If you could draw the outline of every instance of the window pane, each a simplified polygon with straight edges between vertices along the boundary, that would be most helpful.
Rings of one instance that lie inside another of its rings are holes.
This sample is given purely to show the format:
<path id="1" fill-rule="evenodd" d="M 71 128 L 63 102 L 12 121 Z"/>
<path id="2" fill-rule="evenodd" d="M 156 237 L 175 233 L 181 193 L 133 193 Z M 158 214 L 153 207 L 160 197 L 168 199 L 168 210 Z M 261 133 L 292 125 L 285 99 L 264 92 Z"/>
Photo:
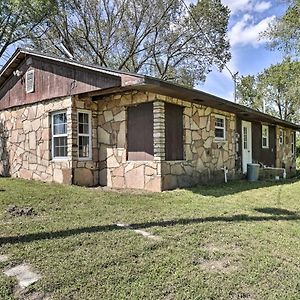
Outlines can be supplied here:
<path id="1" fill-rule="evenodd" d="M 79 134 L 89 134 L 89 115 L 86 113 L 79 113 L 78 116 L 78 121 L 79 127 L 78 125 Z"/>
<path id="2" fill-rule="evenodd" d="M 262 140 L 262 144 L 265 148 L 267 145 L 267 140 L 264 136 Z"/>
<path id="3" fill-rule="evenodd" d="M 215 137 L 220 138 L 224 138 L 224 130 L 222 129 L 216 128 L 215 131 Z"/>
<path id="4" fill-rule="evenodd" d="M 89 137 L 85 136 L 79 136 L 79 157 L 89 157 Z"/>
<path id="5" fill-rule="evenodd" d="M 67 157 L 67 137 L 54 137 L 53 141 L 54 145 L 54 157 Z"/>
<path id="6" fill-rule="evenodd" d="M 79 118 L 79 121 L 78 119 L 79 123 L 85 123 L 87 124 L 89 120 L 88 119 L 88 114 L 86 113 L 80 113 L 78 114 Z"/>
<path id="7" fill-rule="evenodd" d="M 248 149 L 248 134 L 247 127 L 243 127 L 243 134 L 244 146 L 243 144 L 244 149 Z"/>
<path id="8" fill-rule="evenodd" d="M 67 132 L 67 124 L 59 124 L 55 125 L 54 123 L 53 130 L 53 134 L 55 135 L 62 134 L 66 134 Z"/>
<path id="9" fill-rule="evenodd" d="M 67 122 L 66 113 L 61 113 L 59 114 L 55 114 L 53 117 L 54 124 L 63 124 Z"/>
<path id="10" fill-rule="evenodd" d="M 223 127 L 224 129 L 224 119 L 220 118 L 216 118 L 215 122 L 215 126 L 218 127 Z"/>

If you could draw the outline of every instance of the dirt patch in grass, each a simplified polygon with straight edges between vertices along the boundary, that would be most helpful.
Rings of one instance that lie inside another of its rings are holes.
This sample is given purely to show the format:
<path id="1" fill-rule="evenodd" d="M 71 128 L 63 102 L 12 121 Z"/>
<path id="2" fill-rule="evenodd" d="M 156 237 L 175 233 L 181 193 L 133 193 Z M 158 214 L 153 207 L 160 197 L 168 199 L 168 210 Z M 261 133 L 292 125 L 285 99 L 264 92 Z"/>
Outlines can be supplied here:
<path id="1" fill-rule="evenodd" d="M 206 271 L 213 272 L 220 272 L 229 273 L 233 272 L 237 270 L 237 266 L 232 263 L 228 258 L 222 258 L 220 259 L 208 259 L 210 260 L 205 259 L 199 260 L 199 263 L 201 267 L 202 268 Z"/>

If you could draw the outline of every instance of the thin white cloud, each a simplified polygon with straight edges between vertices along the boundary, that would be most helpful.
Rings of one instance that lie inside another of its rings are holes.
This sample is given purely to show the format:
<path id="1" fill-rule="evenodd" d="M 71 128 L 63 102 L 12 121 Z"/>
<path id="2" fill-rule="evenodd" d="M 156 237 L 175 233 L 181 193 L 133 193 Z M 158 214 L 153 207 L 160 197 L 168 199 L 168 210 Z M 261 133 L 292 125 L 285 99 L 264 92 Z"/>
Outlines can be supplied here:
<path id="1" fill-rule="evenodd" d="M 266 1 L 242 0 L 222 0 L 222 3 L 227 6 L 228 6 L 231 12 L 231 15 L 235 15 L 239 12 L 256 12 L 261 13 L 265 11 L 271 7 L 272 6 L 271 1 Z"/>
<path id="2" fill-rule="evenodd" d="M 257 2 L 254 6 L 254 11 L 257 12 L 261 13 L 267 10 L 272 6 L 271 2 L 267 1 L 263 1 L 261 2 Z"/>
<path id="3" fill-rule="evenodd" d="M 237 22 L 233 26 L 230 30 L 228 34 L 231 46 L 233 47 L 239 45 L 245 46 L 246 45 L 252 45 L 254 48 L 267 41 L 264 39 L 260 38 L 260 34 L 267 29 L 269 24 L 275 19 L 275 16 L 271 16 L 267 17 L 256 24 L 253 22 L 253 18 L 250 14 L 245 14 L 241 20 Z"/>
<path id="4" fill-rule="evenodd" d="M 231 11 L 231 14 L 234 14 L 240 11 L 248 11 L 252 9 L 252 1 L 250 0 L 222 0 L 222 3 L 227 6 L 228 6 Z"/>

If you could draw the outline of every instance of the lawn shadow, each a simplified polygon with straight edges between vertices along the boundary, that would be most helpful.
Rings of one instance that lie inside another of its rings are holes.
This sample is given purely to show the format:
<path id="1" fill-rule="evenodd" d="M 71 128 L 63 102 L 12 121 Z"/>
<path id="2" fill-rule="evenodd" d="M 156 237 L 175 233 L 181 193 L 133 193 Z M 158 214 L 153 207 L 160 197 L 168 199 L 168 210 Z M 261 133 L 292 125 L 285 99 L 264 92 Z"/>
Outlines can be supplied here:
<path id="1" fill-rule="evenodd" d="M 221 197 L 235 194 L 246 191 L 268 187 L 277 186 L 281 186 L 293 183 L 299 181 L 299 178 L 295 178 L 291 179 L 288 179 L 280 181 L 261 181 L 251 182 L 246 180 L 232 181 L 227 183 L 203 185 L 194 187 L 187 189 L 195 193 L 204 196 Z"/>
<path id="2" fill-rule="evenodd" d="M 269 207 L 265 207 L 267 208 L 254 208 L 255 211 L 266 214 L 277 215 L 287 215 L 294 216 L 298 214 L 296 212 L 285 209 L 279 208 Z"/>
<path id="3" fill-rule="evenodd" d="M 216 216 L 195 218 L 183 219 L 168 220 L 139 223 L 129 224 L 128 227 L 120 227 L 115 224 L 94 226 L 47 232 L 40 232 L 14 236 L 0 237 L 0 246 L 4 244 L 9 244 L 28 243 L 43 240 L 49 240 L 65 238 L 76 235 L 88 233 L 110 232 L 110 231 L 134 229 L 143 229 L 155 227 L 167 227 L 179 225 L 183 225 L 198 224 L 210 222 L 252 222 L 275 221 L 291 221 L 300 220 L 300 215 L 285 209 L 274 208 L 270 208 L 254 208 L 255 211 L 267 214 L 271 214 L 273 215 L 257 216 L 253 216 L 245 214 L 241 214 L 230 216 Z"/>

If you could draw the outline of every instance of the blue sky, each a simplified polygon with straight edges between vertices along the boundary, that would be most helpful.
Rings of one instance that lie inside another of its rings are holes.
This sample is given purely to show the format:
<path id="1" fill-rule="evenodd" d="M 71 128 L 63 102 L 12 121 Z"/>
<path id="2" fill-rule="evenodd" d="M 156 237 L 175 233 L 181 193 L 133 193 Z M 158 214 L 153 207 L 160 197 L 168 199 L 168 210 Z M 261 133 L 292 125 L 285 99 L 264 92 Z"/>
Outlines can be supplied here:
<path id="1" fill-rule="evenodd" d="M 275 18 L 282 15 L 285 11 L 287 7 L 283 0 L 274 0 L 270 1 L 266 0 L 222 0 L 222 3 L 228 6 L 231 11 L 229 26 L 228 37 L 230 39 L 232 59 L 227 65 L 232 73 L 239 72 L 240 75 L 256 74 L 269 66 L 282 60 L 282 56 L 279 52 L 266 49 L 266 40 L 261 38 L 261 34 Z M 229 72 L 225 70 L 222 73 L 215 69 L 208 76 L 206 82 L 202 85 L 197 86 L 197 88 L 224 98 L 229 100 L 233 100 L 234 90 L 234 86 L 233 81 Z"/>
<path id="2" fill-rule="evenodd" d="M 266 41 L 260 38 L 260 33 L 264 31 L 273 20 L 284 13 L 287 7 L 284 0 L 222 0 L 222 3 L 230 8 L 231 12 L 229 25 L 228 38 L 230 39 L 232 59 L 227 65 L 230 70 L 234 73 L 238 71 L 240 75 L 256 74 L 269 66 L 282 60 L 282 56 L 279 52 L 266 49 Z M 233 100 L 234 90 L 234 86 L 232 78 L 228 71 L 219 72 L 216 68 L 208 75 L 205 83 L 198 86 L 196 88 L 229 100 Z M 7 59 L 18 45 L 13 45 L 7 52 L 5 58 Z M 196 0 L 185 0 L 187 4 L 196 2 Z M 0 60 L 0 66 L 6 63 L 4 59 Z"/>

